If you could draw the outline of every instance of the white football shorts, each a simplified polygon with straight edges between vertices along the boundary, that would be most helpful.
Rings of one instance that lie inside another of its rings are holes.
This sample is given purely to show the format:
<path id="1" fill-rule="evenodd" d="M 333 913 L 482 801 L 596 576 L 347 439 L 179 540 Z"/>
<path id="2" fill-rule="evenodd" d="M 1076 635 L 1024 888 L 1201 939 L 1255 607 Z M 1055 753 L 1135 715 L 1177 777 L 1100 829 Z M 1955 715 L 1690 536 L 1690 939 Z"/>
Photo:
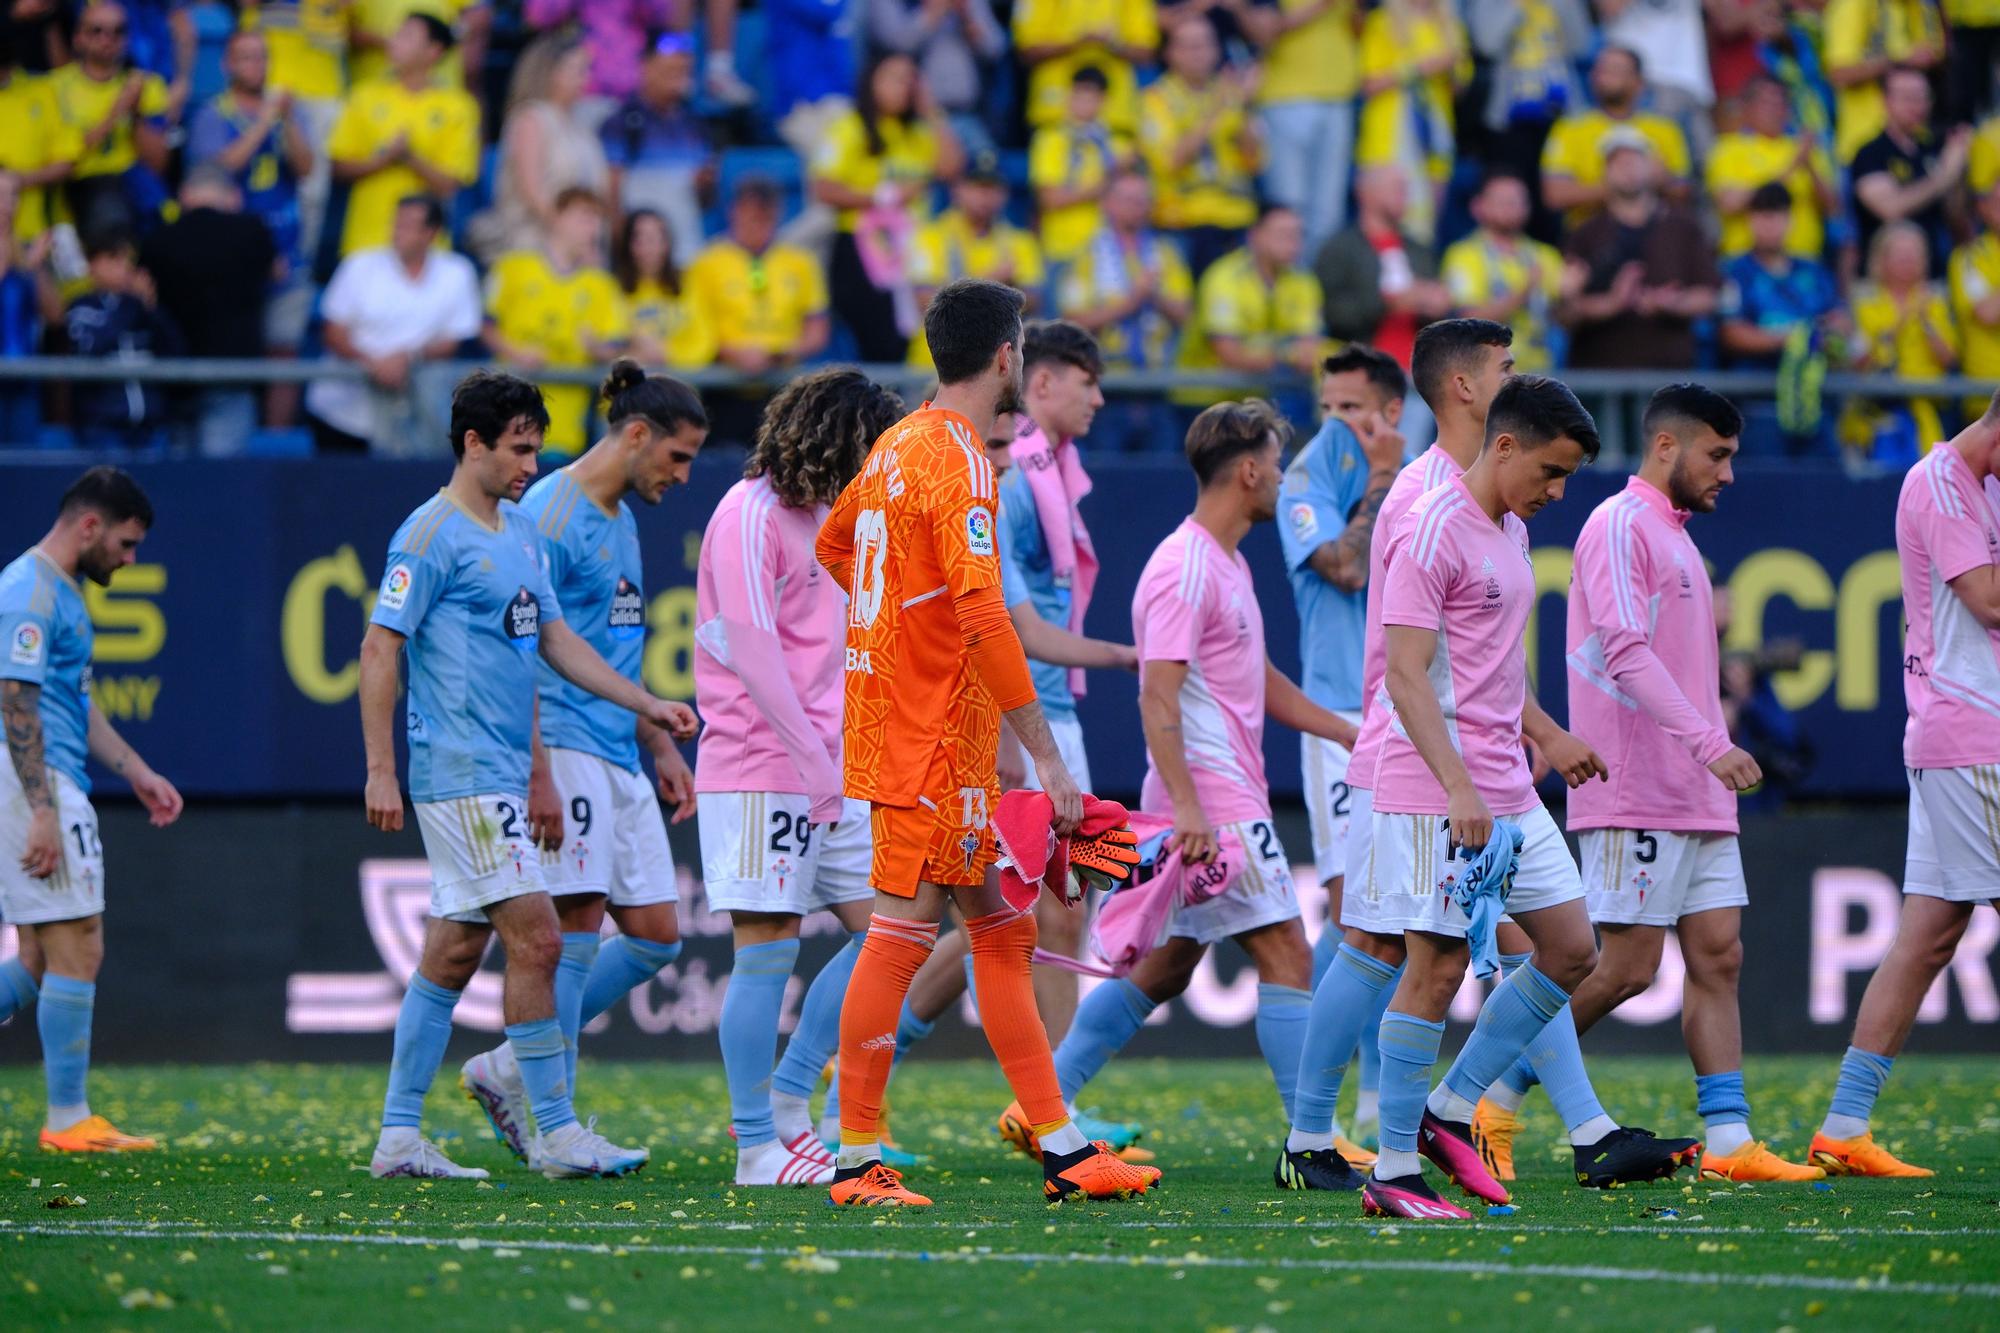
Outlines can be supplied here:
<path id="1" fill-rule="evenodd" d="M 1347 874 L 1347 843 L 1352 835 L 1354 794 L 1347 780 L 1351 752 L 1346 748 L 1317 736 L 1301 734 L 1301 760 L 1305 800 L 1309 817 L 1316 871 L 1322 884 Z M 1359 711 L 1340 711 L 1338 715 L 1358 727 L 1362 718 Z"/>
<path id="2" fill-rule="evenodd" d="M 1982 765 L 1958 768 L 1909 770 L 1909 814 L 1904 892 L 1956 902 L 1976 902 L 2000 900 L 2000 765 Z"/>
<path id="3" fill-rule="evenodd" d="M 1372 814 L 1373 888 L 1379 892 L 1379 930 L 1389 933 L 1411 930 L 1465 938 L 1470 921 L 1445 890 L 1454 863 L 1448 820 L 1444 816 L 1377 812 Z M 1518 868 L 1505 906 L 1510 917 L 1555 906 L 1584 897 L 1578 870 L 1561 833 L 1544 806 L 1539 804 L 1525 813 L 1498 817 L 1498 822 L 1517 825 L 1524 837 Z M 1457 863 L 1469 860 L 1472 855 L 1458 848 Z"/>
<path id="4" fill-rule="evenodd" d="M 705 891 L 710 909 L 803 915 L 837 904 L 872 899 L 870 811 L 867 802 L 845 799 L 841 818 L 831 826 L 813 826 L 809 820 L 810 800 L 803 794 L 752 792 L 705 792 L 700 795 L 699 830 Z"/>
<path id="5" fill-rule="evenodd" d="M 1233 832 L 1244 846 L 1248 861 L 1226 890 L 1208 901 L 1190 906 L 1177 903 L 1165 931 L 1167 937 L 1189 939 L 1206 946 L 1270 925 L 1299 917 L 1300 911 L 1290 862 L 1272 821 L 1266 819 L 1219 826 L 1216 833 Z"/>
<path id="6" fill-rule="evenodd" d="M 573 749 L 549 748 L 551 774 L 563 809 L 565 841 L 559 853 L 542 852 L 547 889 L 553 895 L 604 894 L 615 907 L 635 907 L 678 901 L 677 882 L 663 814 L 652 784 L 644 776 L 589 753 Z"/>
<path id="7" fill-rule="evenodd" d="M 1581 870 L 1587 887 L 1588 908 L 1593 924 L 1673 927 L 1681 918 L 1712 910 L 1747 906 L 1748 896 L 1738 840 L 1734 834 L 1593 828 L 1579 833 Z"/>
<path id="8" fill-rule="evenodd" d="M 97 817 L 85 793 L 66 775 L 52 768 L 45 770 L 55 798 L 61 859 L 53 873 L 45 879 L 29 875 L 20 864 L 27 843 L 31 812 L 12 763 L 0 759 L 0 919 L 18 926 L 84 919 L 103 913 L 105 901 L 104 866 Z"/>
<path id="9" fill-rule="evenodd" d="M 1046 719 L 1057 748 L 1079 791 L 1088 793 L 1093 791 L 1088 760 L 1080 720 L 1073 716 L 1065 717 L 1050 717 Z M 1026 759 L 1026 789 L 1036 791 L 1042 790 L 1032 759 Z"/>
<path id="10" fill-rule="evenodd" d="M 454 921 L 483 924 L 488 920 L 484 908 L 512 898 L 548 891 L 539 853 L 529 834 L 525 794 L 505 793 L 413 803 L 432 877 L 432 915 Z"/>

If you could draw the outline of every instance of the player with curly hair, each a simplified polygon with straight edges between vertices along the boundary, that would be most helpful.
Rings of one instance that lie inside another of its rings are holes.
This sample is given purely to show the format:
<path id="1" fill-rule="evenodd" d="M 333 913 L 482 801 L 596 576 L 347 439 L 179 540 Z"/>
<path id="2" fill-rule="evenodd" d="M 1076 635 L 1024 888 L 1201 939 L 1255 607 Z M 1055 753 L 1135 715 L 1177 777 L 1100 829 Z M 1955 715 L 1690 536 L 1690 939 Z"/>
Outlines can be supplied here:
<path id="1" fill-rule="evenodd" d="M 872 443 L 905 412 L 901 400 L 854 369 L 830 368 L 795 379 L 770 400 L 741 480 L 723 497 L 706 529 L 698 565 L 695 669 L 698 706 L 708 721 L 696 759 L 703 875 L 711 907 L 732 917 L 735 959 L 718 1026 L 731 1103 L 739 1185 L 826 1185 L 833 1178 L 834 1162 L 813 1134 L 807 1099 L 837 1044 L 842 1003 L 869 919 L 871 844 L 868 808 L 840 793 L 844 595 L 815 557 L 814 543 L 829 508 L 860 469 Z M 830 910 L 850 934 L 847 943 L 811 982 L 782 1062 L 774 1066 L 779 1024 L 807 913 Z"/>

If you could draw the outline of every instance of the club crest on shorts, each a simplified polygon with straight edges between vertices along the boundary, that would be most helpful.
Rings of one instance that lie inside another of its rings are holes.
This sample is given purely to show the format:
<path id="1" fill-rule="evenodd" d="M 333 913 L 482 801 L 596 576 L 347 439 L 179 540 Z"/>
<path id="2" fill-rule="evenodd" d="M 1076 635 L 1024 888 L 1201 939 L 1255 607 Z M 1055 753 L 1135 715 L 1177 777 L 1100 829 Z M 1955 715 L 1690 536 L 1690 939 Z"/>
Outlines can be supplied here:
<path id="1" fill-rule="evenodd" d="M 1647 892 L 1652 886 L 1653 882 L 1648 872 L 1642 869 L 1632 877 L 1631 883 L 1638 893 L 1639 902 L 1642 906 Z"/>
<path id="2" fill-rule="evenodd" d="M 963 855 L 965 868 L 968 872 L 973 868 L 980 846 L 980 840 L 976 832 L 968 830 L 956 844 Z"/>

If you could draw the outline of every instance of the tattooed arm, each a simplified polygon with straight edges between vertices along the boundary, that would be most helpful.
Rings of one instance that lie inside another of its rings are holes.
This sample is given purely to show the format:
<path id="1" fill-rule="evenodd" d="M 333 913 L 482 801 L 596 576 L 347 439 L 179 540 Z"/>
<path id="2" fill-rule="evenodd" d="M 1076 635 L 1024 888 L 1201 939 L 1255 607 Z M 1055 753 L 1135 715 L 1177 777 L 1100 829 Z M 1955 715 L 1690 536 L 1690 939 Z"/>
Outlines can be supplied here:
<path id="1" fill-rule="evenodd" d="M 43 733 L 39 709 L 41 686 L 28 681 L 0 680 L 0 719 L 3 719 L 9 756 L 32 817 L 20 865 L 35 878 L 48 878 L 60 864 L 61 850 L 59 820 L 44 758 Z"/>
<path id="2" fill-rule="evenodd" d="M 1379 512 L 1395 480 L 1395 471 L 1371 471 L 1364 494 L 1338 537 L 1320 544 L 1309 557 L 1310 567 L 1328 582 L 1347 591 L 1360 591 L 1368 582 L 1372 537 Z"/>

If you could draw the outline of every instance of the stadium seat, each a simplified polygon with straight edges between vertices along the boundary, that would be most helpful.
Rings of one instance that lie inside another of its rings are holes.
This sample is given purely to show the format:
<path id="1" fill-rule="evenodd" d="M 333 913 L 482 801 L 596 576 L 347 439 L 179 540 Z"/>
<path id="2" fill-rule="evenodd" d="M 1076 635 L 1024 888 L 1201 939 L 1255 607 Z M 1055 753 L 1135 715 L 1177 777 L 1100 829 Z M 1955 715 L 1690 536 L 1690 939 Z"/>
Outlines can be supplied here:
<path id="1" fill-rule="evenodd" d="M 191 78 L 190 105 L 198 106 L 219 94 L 227 84 L 222 65 L 224 52 L 229 36 L 237 27 L 234 8 L 210 1 L 192 6 L 192 18 L 197 38 L 196 62 Z"/>
<path id="2" fill-rule="evenodd" d="M 301 427 L 284 429 L 261 428 L 251 433 L 245 445 L 244 456 L 259 458 L 307 458 L 312 456 L 314 448 L 311 432 Z"/>

